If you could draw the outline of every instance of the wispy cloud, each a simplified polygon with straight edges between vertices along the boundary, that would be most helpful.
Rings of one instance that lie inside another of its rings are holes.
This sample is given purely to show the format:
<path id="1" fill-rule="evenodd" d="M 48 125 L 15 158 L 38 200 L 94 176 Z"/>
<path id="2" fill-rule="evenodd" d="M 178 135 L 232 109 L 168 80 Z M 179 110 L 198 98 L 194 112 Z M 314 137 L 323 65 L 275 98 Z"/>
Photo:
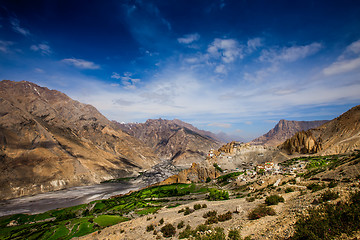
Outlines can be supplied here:
<path id="1" fill-rule="evenodd" d="M 136 84 L 140 82 L 141 80 L 139 78 L 135 78 L 131 77 L 134 75 L 130 72 L 125 72 L 122 77 L 119 73 L 113 72 L 111 78 L 118 79 L 120 79 L 122 84 L 123 85 L 125 89 L 136 89 Z"/>
<path id="2" fill-rule="evenodd" d="M 221 59 L 221 61 L 225 63 L 229 63 L 233 62 L 238 58 L 243 58 L 244 56 L 242 49 L 242 48 L 239 44 L 235 39 L 222 39 L 216 38 L 208 47 L 207 52 L 209 53 L 210 57 L 215 58 Z"/>
<path id="3" fill-rule="evenodd" d="M 227 123 L 220 123 L 214 122 L 216 123 L 211 123 L 207 125 L 210 126 L 224 128 L 231 128 L 232 126 L 231 124 Z"/>
<path id="4" fill-rule="evenodd" d="M 9 41 L 4 41 L 0 40 L 0 51 L 4 53 L 9 53 L 10 51 L 9 47 L 14 44 L 13 42 Z"/>
<path id="5" fill-rule="evenodd" d="M 63 62 L 81 69 L 100 69 L 100 66 L 96 64 L 93 62 L 81 59 L 71 58 L 66 59 L 60 60 Z"/>
<path id="6" fill-rule="evenodd" d="M 19 19 L 15 18 L 11 18 L 10 22 L 12 26 L 12 29 L 16 32 L 21 34 L 25 36 L 29 36 L 30 35 L 30 31 L 20 26 L 20 22 Z"/>
<path id="7" fill-rule="evenodd" d="M 38 51 L 43 55 L 49 55 L 53 52 L 52 51 L 50 47 L 47 43 L 42 43 L 37 45 L 33 45 L 29 48 L 32 50 L 36 52 Z"/>
<path id="8" fill-rule="evenodd" d="M 263 50 L 261 55 L 259 59 L 260 61 L 269 62 L 293 62 L 307 57 L 316 53 L 323 47 L 321 43 L 320 43 L 315 42 L 308 45 L 300 46 L 285 47 L 280 49 L 272 48 L 274 49 L 267 49 Z"/>
<path id="9" fill-rule="evenodd" d="M 249 39 L 247 42 L 247 52 L 250 53 L 251 53 L 260 47 L 263 46 L 262 41 L 262 39 L 260 38 L 252 38 L 254 39 Z"/>
<path id="10" fill-rule="evenodd" d="M 198 33 L 194 33 L 192 34 L 187 34 L 182 37 L 177 39 L 179 43 L 184 44 L 189 44 L 195 42 L 193 41 L 198 41 L 200 39 L 200 35 Z"/>
<path id="11" fill-rule="evenodd" d="M 359 40 L 350 44 L 338 58 L 338 59 L 329 66 L 325 68 L 324 67 L 323 73 L 328 76 L 333 75 L 350 72 L 350 71 L 359 70 L 360 68 L 360 40 Z"/>

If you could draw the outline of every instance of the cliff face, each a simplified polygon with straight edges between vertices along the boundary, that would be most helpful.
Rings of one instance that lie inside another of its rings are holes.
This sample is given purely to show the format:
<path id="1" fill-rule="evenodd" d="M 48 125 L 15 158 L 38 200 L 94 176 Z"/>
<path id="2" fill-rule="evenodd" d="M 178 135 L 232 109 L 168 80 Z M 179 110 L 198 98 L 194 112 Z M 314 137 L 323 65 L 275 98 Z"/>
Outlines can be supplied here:
<path id="1" fill-rule="evenodd" d="M 327 120 L 317 121 L 296 121 L 280 120 L 273 129 L 272 129 L 267 133 L 260 137 L 255 139 L 250 142 L 252 144 L 259 145 L 272 146 L 276 146 L 282 143 L 286 140 L 291 137 L 298 132 L 303 131 L 321 126 L 322 125 L 327 122 L 329 122 Z"/>
<path id="2" fill-rule="evenodd" d="M 145 144 L 153 149 L 161 158 L 168 159 L 172 159 L 175 165 L 189 166 L 194 162 L 198 162 L 204 160 L 207 154 L 210 149 L 219 147 L 221 143 L 213 137 L 212 133 L 200 130 L 187 123 L 178 120 L 149 119 L 145 123 L 133 124 L 121 124 L 117 123 L 117 126 L 124 131 L 140 140 Z"/>
<path id="3" fill-rule="evenodd" d="M 191 168 L 183 170 L 177 174 L 170 177 L 161 182 L 160 185 L 172 184 L 175 183 L 191 183 L 204 182 L 208 179 L 206 178 L 214 179 L 220 176 L 220 174 L 215 168 L 215 167 L 209 165 L 205 166 L 204 164 L 199 164 L 193 163 L 191 167 Z"/>
<path id="4" fill-rule="evenodd" d="M 280 147 L 282 149 L 289 153 L 310 153 L 333 154 L 345 153 L 360 148 L 360 105 L 354 107 L 340 116 L 324 124 L 317 128 L 311 129 L 307 131 L 298 133 L 283 143 Z"/>
<path id="5" fill-rule="evenodd" d="M 15 197 L 60 189 L 68 187 L 94 183 L 113 178 L 133 175 L 140 170 L 150 167 L 159 162 L 158 158 L 151 149 L 133 137 L 119 130 L 93 107 L 73 100 L 61 92 L 41 87 L 29 82 L 14 82 L 5 80 L 0 82 L 0 167 L 1 171 L 0 182 L 2 188 L 0 199 Z"/>

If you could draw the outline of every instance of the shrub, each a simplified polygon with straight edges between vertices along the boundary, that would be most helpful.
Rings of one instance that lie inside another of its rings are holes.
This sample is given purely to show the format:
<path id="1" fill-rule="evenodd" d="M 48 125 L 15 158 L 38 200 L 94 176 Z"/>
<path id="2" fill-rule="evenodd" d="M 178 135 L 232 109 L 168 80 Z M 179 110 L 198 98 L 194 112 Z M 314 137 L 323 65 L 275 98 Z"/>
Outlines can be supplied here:
<path id="1" fill-rule="evenodd" d="M 231 240 L 241 240 L 241 236 L 238 230 L 236 229 L 230 229 L 230 230 L 228 234 L 228 239 Z"/>
<path id="2" fill-rule="evenodd" d="M 182 222 L 178 223 L 177 228 L 180 229 L 184 227 L 185 225 L 184 226 L 184 221 L 180 221 Z"/>
<path id="3" fill-rule="evenodd" d="M 211 211 L 209 211 L 202 216 L 205 218 L 207 218 L 212 216 L 216 216 L 217 215 L 217 211 L 215 210 Z"/>
<path id="4" fill-rule="evenodd" d="M 319 201 L 320 202 L 325 202 L 331 200 L 337 199 L 339 197 L 339 193 L 338 192 L 334 192 L 330 190 L 329 190 L 325 191 L 325 192 L 321 194 Z"/>
<path id="5" fill-rule="evenodd" d="M 339 184 L 335 181 L 331 181 L 328 185 L 329 188 L 333 188 L 337 186 Z"/>
<path id="6" fill-rule="evenodd" d="M 284 198 L 282 196 L 276 195 L 273 195 L 266 197 L 265 202 L 267 205 L 276 205 L 280 202 L 284 202 Z"/>
<path id="7" fill-rule="evenodd" d="M 146 229 L 147 232 L 153 231 L 155 229 L 153 225 L 151 224 L 147 226 Z"/>
<path id="8" fill-rule="evenodd" d="M 195 204 L 194 206 L 194 210 L 202 209 L 201 208 L 201 204 Z"/>
<path id="9" fill-rule="evenodd" d="M 292 187 L 288 187 L 285 189 L 285 193 L 294 192 L 294 189 Z"/>
<path id="10" fill-rule="evenodd" d="M 250 197 L 245 199 L 247 200 L 245 201 L 250 202 L 254 202 L 255 201 L 255 197 Z"/>
<path id="11" fill-rule="evenodd" d="M 186 207 L 185 212 L 184 210 L 184 215 L 188 215 L 192 213 L 193 211 L 194 213 L 194 210 L 189 208 L 190 207 Z"/>
<path id="12" fill-rule="evenodd" d="M 313 192 L 318 191 L 325 188 L 325 185 L 323 184 L 321 185 L 317 183 L 311 183 L 313 184 L 309 184 L 307 187 L 307 189 L 311 190 Z"/>
<path id="13" fill-rule="evenodd" d="M 210 189 L 209 190 L 209 194 L 208 199 L 211 201 L 225 200 L 229 199 L 229 194 L 228 192 L 224 190 Z"/>
<path id="14" fill-rule="evenodd" d="M 265 205 L 260 204 L 248 214 L 248 218 L 251 220 L 259 219 L 260 218 L 269 215 L 275 215 L 275 211 L 272 208 Z"/>
<path id="15" fill-rule="evenodd" d="M 217 163 L 215 163 L 212 165 L 216 168 L 215 169 L 221 172 L 223 172 L 223 171 Z"/>
<path id="16" fill-rule="evenodd" d="M 206 225 L 209 225 L 214 223 L 218 223 L 218 219 L 217 216 L 210 216 L 205 222 Z"/>
<path id="17" fill-rule="evenodd" d="M 218 221 L 222 222 L 232 219 L 232 212 L 229 211 L 224 214 L 220 215 L 218 215 Z"/>
<path id="18" fill-rule="evenodd" d="M 164 223 L 164 219 L 162 219 L 164 218 L 160 219 L 159 224 L 160 225 L 162 225 Z"/>
<path id="19" fill-rule="evenodd" d="M 188 238 L 191 236 L 189 235 L 193 235 L 193 231 L 191 229 L 190 225 L 187 225 L 185 229 L 181 232 L 179 234 L 179 239 Z"/>
<path id="20" fill-rule="evenodd" d="M 343 234 L 351 235 L 354 232 L 360 230 L 360 192 L 352 193 L 349 200 L 344 202 L 339 202 L 336 204 L 329 204 L 321 205 L 318 207 L 310 209 L 307 214 L 302 215 L 297 221 L 295 225 L 295 233 L 292 238 L 293 240 L 308 239 L 333 239 Z"/>
<path id="21" fill-rule="evenodd" d="M 206 183 L 207 183 L 211 182 L 211 178 L 209 177 L 206 178 Z"/>
<path id="22" fill-rule="evenodd" d="M 176 232 L 176 231 L 175 227 L 171 224 L 166 224 L 166 225 L 162 227 L 160 231 L 164 234 L 162 235 L 167 238 L 168 237 L 174 236 Z"/>
<path id="23" fill-rule="evenodd" d="M 202 208 L 207 208 L 207 206 L 208 205 L 204 204 L 203 203 Z"/>

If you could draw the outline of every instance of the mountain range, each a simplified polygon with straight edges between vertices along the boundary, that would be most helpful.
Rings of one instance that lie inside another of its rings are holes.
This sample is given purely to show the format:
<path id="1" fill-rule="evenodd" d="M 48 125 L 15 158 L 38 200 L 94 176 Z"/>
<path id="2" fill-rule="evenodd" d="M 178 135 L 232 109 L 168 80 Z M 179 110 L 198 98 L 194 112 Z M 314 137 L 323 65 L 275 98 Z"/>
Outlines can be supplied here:
<path id="1" fill-rule="evenodd" d="M 147 169 L 161 161 L 154 152 L 140 141 L 116 128 L 113 122 L 109 121 L 92 106 L 75 101 L 64 94 L 55 90 L 51 90 L 26 81 L 16 82 L 4 80 L 0 82 L 0 167 L 1 171 L 0 180 L 1 189 L 0 198 L 9 198 L 55 190 L 67 187 L 98 183 L 104 180 L 135 175 L 140 171 Z"/>
<path id="2" fill-rule="evenodd" d="M 327 120 L 313 121 L 291 121 L 282 119 L 277 123 L 275 127 L 265 134 L 260 137 L 255 139 L 250 142 L 252 144 L 259 145 L 272 146 L 274 147 L 282 143 L 286 140 L 291 137 L 295 134 L 300 131 L 305 131 L 309 129 L 318 127 L 327 122 L 329 122 Z"/>
<path id="3" fill-rule="evenodd" d="M 190 124 L 189 124 L 177 119 L 172 120 L 156 119 L 149 119 L 144 123 L 116 124 L 119 128 L 130 135 L 135 137 L 151 148 L 163 159 L 171 159 L 174 165 L 185 166 L 190 166 L 194 162 L 200 162 L 205 158 L 210 149 L 215 149 L 221 146 L 222 142 L 211 132 L 200 130 Z"/>

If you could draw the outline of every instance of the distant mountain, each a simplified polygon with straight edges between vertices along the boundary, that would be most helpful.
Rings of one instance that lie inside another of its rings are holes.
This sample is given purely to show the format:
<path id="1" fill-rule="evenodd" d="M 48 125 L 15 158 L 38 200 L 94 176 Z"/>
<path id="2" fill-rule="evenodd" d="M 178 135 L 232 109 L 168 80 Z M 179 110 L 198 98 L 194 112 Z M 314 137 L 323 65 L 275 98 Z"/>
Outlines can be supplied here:
<path id="1" fill-rule="evenodd" d="M 336 118 L 316 128 L 305 131 L 299 132 L 283 143 L 280 148 L 290 154 L 297 153 L 310 153 L 333 154 L 343 153 L 357 149 L 360 149 L 360 105 L 358 105 Z"/>
<path id="2" fill-rule="evenodd" d="M 15 197 L 60 189 L 68 187 L 94 183 L 113 178 L 131 176 L 158 163 L 159 159 L 152 150 L 137 139 L 120 130 L 93 107 L 73 100 L 61 92 L 48 89 L 26 81 L 16 82 L 5 80 L 0 82 L 0 184 L 1 188 L 0 199 Z"/>
<path id="3" fill-rule="evenodd" d="M 190 166 L 194 162 L 198 162 L 204 159 L 211 148 L 217 149 L 221 145 L 221 141 L 217 140 L 215 135 L 211 132 L 200 130 L 188 123 L 178 120 L 150 119 L 143 123 L 135 123 L 123 124 L 117 123 L 118 127 L 125 132 L 139 139 L 150 147 L 162 158 L 167 159 L 171 159 L 175 165 L 185 165 Z"/>
<path id="4" fill-rule="evenodd" d="M 276 146 L 282 143 L 287 139 L 291 137 L 296 133 L 300 131 L 305 131 L 309 129 L 318 127 L 327 122 L 329 122 L 327 120 L 315 121 L 296 121 L 280 120 L 273 129 L 272 129 L 268 132 L 262 136 L 251 141 L 250 143 L 252 144 L 259 145 L 272 146 Z"/>

